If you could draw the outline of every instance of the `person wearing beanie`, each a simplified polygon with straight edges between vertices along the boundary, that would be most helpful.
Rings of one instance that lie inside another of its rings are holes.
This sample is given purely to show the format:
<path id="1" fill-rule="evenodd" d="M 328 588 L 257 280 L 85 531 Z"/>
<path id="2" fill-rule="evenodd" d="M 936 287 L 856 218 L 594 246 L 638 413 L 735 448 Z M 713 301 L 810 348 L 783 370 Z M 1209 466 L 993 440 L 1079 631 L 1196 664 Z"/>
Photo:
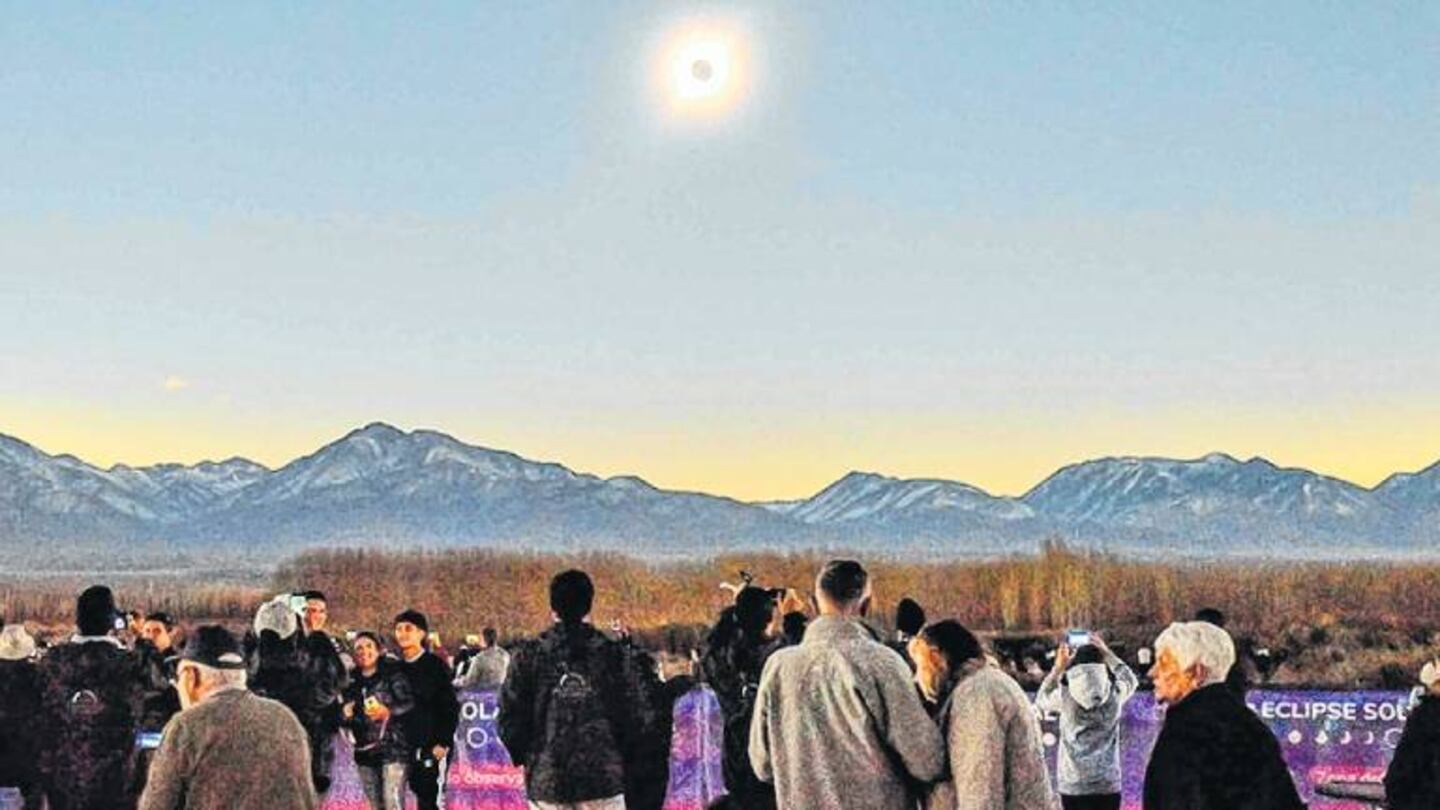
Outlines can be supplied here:
<path id="1" fill-rule="evenodd" d="M 718 806 L 728 808 L 774 808 L 776 804 L 774 787 L 758 779 L 750 765 L 748 751 L 749 731 L 754 712 L 754 702 L 764 664 L 780 644 L 765 634 L 778 607 L 770 591 L 747 585 L 736 593 L 734 604 L 725 609 L 707 639 L 707 646 L 700 663 L 703 676 L 715 693 L 720 705 L 723 722 L 723 748 L 722 771 L 729 796 Z"/>
<path id="2" fill-rule="evenodd" d="M 80 593 L 76 605 L 76 636 L 50 649 L 40 662 L 41 714 L 39 749 L 41 778 L 51 808 L 130 808 L 135 802 L 132 748 L 145 694 L 164 687 L 166 673 L 150 642 L 139 639 L 134 651 L 128 649 L 113 635 L 127 624 L 109 588 L 98 584 Z"/>
<path id="3" fill-rule="evenodd" d="M 223 627 L 212 625 L 198 628 L 187 642 L 176 669 L 176 686 L 183 709 L 165 726 L 139 810 L 315 810 L 319 803 L 312 784 L 306 733 L 289 709 L 277 702 L 256 695 L 247 688 L 248 670 L 240 643 Z"/>
<path id="4" fill-rule="evenodd" d="M 641 667 L 632 666 L 627 645 L 608 638 L 588 622 L 596 592 L 589 576 L 580 570 L 568 570 L 553 577 L 549 591 L 553 625 L 533 641 L 517 647 L 501 693 L 498 721 L 500 737 L 517 765 L 524 767 L 527 796 L 533 808 L 571 808 L 581 806 L 598 810 L 627 807 L 628 797 L 641 798 L 640 776 L 649 771 L 649 745 L 660 723 L 651 695 L 650 684 L 642 680 Z M 628 806 L 641 807 L 644 801 L 634 801 Z"/>
<path id="5" fill-rule="evenodd" d="M 40 688 L 35 658 L 36 646 L 34 640 L 20 624 L 6 626 L 0 633 L 0 729 L 4 729 L 0 742 L 0 785 L 19 789 L 25 810 L 38 810 L 43 804 L 39 770 L 35 747 L 37 727 L 34 709 L 40 700 Z"/>
<path id="6" fill-rule="evenodd" d="M 430 629 L 427 617 L 416 609 L 406 609 L 394 618 L 394 639 L 400 654 L 399 669 L 411 687 L 413 706 L 406 715 L 405 734 L 413 749 L 407 780 L 411 791 L 415 793 L 419 810 L 437 810 L 443 792 L 447 757 L 452 747 L 459 718 L 459 706 L 450 669 L 441 659 L 425 648 L 425 641 Z"/>
<path id="7" fill-rule="evenodd" d="M 1119 810 L 1122 798 L 1122 779 L 1120 749 L 1120 727 L 1123 706 L 1138 688 L 1138 679 L 1130 668 L 1111 650 L 1098 633 L 1090 633 L 1090 643 L 1075 649 L 1066 644 L 1059 646 L 1054 666 L 1042 683 L 1036 697 L 1036 706 L 1045 714 L 1059 714 L 1058 788 L 1064 810 Z"/>
<path id="8" fill-rule="evenodd" d="M 1384 779 L 1387 807 L 1393 810 L 1432 810 L 1440 805 L 1440 657 L 1425 664 L 1420 673 L 1421 686 L 1424 690 L 1417 705 L 1411 710 Z"/>

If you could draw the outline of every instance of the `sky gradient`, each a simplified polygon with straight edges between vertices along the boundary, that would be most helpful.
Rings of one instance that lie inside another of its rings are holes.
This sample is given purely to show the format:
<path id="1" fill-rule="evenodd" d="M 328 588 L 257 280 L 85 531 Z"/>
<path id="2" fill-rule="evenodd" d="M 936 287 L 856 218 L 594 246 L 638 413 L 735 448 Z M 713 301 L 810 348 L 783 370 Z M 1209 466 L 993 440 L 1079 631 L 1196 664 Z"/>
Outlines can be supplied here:
<path id="1" fill-rule="evenodd" d="M 103 464 L 245 456 L 276 466 L 371 420 L 443 430 L 467 441 L 602 474 L 636 473 L 658 485 L 756 499 L 806 496 L 851 469 L 960 479 L 1002 494 L 1020 494 L 1063 463 L 1112 454 L 1262 456 L 1365 483 L 1440 460 L 1440 7 L 1433 4 L 1249 4 L 1061 10 L 960 3 L 581 4 L 248 4 L 242 8 L 51 4 L 0 10 L 0 433 Z M 743 30 L 752 82 L 733 115 L 702 122 L 672 121 L 652 89 L 654 53 L 694 19 Z"/>

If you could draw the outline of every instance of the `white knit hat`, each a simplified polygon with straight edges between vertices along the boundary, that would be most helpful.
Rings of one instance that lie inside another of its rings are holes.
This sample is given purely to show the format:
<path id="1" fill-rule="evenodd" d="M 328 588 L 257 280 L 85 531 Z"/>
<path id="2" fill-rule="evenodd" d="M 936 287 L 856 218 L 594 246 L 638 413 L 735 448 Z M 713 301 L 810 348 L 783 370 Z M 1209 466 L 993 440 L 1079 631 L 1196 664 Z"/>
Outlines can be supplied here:
<path id="1" fill-rule="evenodd" d="M 36 650 L 35 641 L 21 624 L 12 624 L 5 627 L 0 633 L 0 660 L 16 661 L 28 659 L 33 656 Z"/>
<path id="2" fill-rule="evenodd" d="M 254 630 L 257 636 L 266 630 L 274 631 L 281 639 L 289 639 L 297 630 L 297 618 L 295 613 L 290 607 L 288 601 L 285 597 L 280 597 L 260 605 L 254 620 Z"/>

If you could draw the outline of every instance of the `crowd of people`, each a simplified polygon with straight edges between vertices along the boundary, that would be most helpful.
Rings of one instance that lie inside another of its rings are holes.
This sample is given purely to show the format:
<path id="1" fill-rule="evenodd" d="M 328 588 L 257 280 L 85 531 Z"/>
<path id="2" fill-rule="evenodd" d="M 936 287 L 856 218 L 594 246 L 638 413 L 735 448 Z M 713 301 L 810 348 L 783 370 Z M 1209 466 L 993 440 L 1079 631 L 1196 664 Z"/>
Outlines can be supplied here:
<path id="1" fill-rule="evenodd" d="M 498 689 L 498 730 L 535 810 L 660 810 L 666 795 L 673 703 L 700 679 L 715 692 L 723 720 L 722 770 L 726 793 L 715 807 L 742 810 L 837 808 L 915 810 L 1107 810 L 1121 807 L 1121 716 L 1141 681 L 1099 632 L 1066 635 L 1033 700 L 973 633 L 954 619 L 929 620 L 917 602 L 900 600 L 893 638 L 882 638 L 867 621 L 875 585 L 860 562 L 835 559 L 818 573 L 808 614 L 785 589 L 765 589 L 747 578 L 711 629 L 692 676 L 664 679 L 655 659 L 619 627 L 602 633 L 590 619 L 597 592 L 586 572 L 565 570 L 550 581 L 550 629 L 502 648 L 495 628 L 469 638 L 453 658 L 443 651 L 423 612 L 403 610 L 386 630 L 330 635 L 328 601 L 319 590 L 286 595 L 261 605 L 243 637 L 215 624 L 182 630 L 170 614 L 122 614 L 110 589 L 97 585 L 78 595 L 74 636 L 41 652 L 22 624 L 0 627 L 0 784 L 19 788 L 27 810 L 317 808 L 330 788 L 337 734 L 347 735 L 363 794 L 375 810 L 400 810 L 412 794 L 421 810 L 440 808 L 459 717 L 458 688 Z M 1204 611 L 1159 633 L 1147 674 L 1165 716 L 1142 780 L 1145 810 L 1287 810 L 1304 806 L 1274 736 L 1244 702 L 1243 687 L 1233 680 L 1237 650 L 1218 612 Z M 1410 717 L 1386 778 L 1388 806 L 1397 810 L 1440 807 L 1440 661 L 1421 672 L 1427 691 Z M 1053 778 L 1044 760 L 1040 714 L 1058 717 L 1058 764 Z"/>

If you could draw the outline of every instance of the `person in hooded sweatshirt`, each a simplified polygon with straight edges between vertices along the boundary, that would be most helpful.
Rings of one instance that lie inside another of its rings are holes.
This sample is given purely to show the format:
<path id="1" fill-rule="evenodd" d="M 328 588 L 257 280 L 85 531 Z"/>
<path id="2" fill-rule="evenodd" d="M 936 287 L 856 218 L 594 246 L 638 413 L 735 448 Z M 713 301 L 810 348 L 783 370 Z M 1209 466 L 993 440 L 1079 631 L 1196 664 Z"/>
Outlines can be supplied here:
<path id="1" fill-rule="evenodd" d="M 113 635 L 128 624 L 116 606 L 113 594 L 106 586 L 94 586 L 81 593 L 77 601 L 76 634 L 69 642 L 52 647 L 40 662 L 40 770 L 50 810 L 93 810 L 134 808 L 133 754 L 137 726 L 146 693 L 157 688 L 165 678 L 164 666 L 149 641 L 138 639 L 134 652 L 128 649 Z"/>
<path id="2" fill-rule="evenodd" d="M 700 662 L 704 679 L 716 693 L 723 719 L 723 748 L 722 771 L 728 795 L 713 807 L 763 810 L 776 807 L 774 786 L 758 779 L 749 761 L 749 736 L 760 679 L 765 663 L 779 645 L 765 634 L 779 606 L 770 591 L 749 585 L 737 592 L 733 605 L 726 608 L 707 639 L 707 648 Z"/>
<path id="3" fill-rule="evenodd" d="M 35 656 L 36 644 L 21 624 L 5 626 L 0 633 L 0 729 L 4 730 L 0 735 L 0 786 L 17 788 L 21 794 L 25 810 L 38 810 L 43 804 L 35 746 L 37 728 L 35 711 L 40 699 L 40 690 Z"/>
<path id="4" fill-rule="evenodd" d="M 1384 779 L 1387 807 L 1393 810 L 1433 810 L 1440 807 L 1440 659 L 1426 663 L 1419 677 L 1424 690 L 1418 704 L 1411 712 Z"/>
<path id="5" fill-rule="evenodd" d="M 1121 805 L 1122 784 L 1120 764 L 1120 725 L 1123 706 L 1136 691 L 1139 679 L 1105 643 L 1099 634 L 1091 633 L 1091 643 L 1074 650 L 1062 643 L 1057 654 L 1054 667 L 1042 683 L 1036 698 L 1036 706 L 1047 714 L 1058 713 L 1061 744 L 1058 759 L 1058 787 L 1064 810 L 1118 810 Z"/>

